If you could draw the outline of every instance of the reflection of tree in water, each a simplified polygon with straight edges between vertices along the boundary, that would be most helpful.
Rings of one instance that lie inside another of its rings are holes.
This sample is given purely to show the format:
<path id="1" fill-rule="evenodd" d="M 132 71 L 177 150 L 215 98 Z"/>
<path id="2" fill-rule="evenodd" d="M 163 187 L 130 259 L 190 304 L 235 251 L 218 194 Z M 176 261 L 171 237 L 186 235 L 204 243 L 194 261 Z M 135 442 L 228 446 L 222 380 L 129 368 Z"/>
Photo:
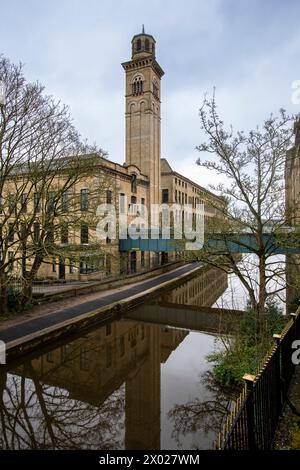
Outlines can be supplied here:
<path id="1" fill-rule="evenodd" d="M 211 371 L 206 371 L 201 377 L 201 382 L 205 384 L 206 391 L 209 392 L 210 398 L 204 401 L 199 396 L 183 404 L 177 404 L 169 411 L 168 416 L 174 423 L 172 435 L 176 442 L 178 447 L 182 447 L 182 438 L 187 435 L 199 432 L 206 435 L 210 433 L 217 435 L 221 429 L 229 413 L 230 413 L 233 400 L 236 396 L 236 391 L 222 387 L 216 381 Z"/>
<path id="2" fill-rule="evenodd" d="M 124 444 L 120 440 L 124 426 L 124 413 L 125 395 L 124 386 L 118 389 L 98 407 L 70 398 L 69 393 L 61 388 L 42 384 L 37 378 L 30 362 L 26 371 L 30 378 L 16 376 L 5 373 L 0 375 L 0 448 L 5 449 L 75 449 L 79 448 L 102 449 L 120 448 Z"/>

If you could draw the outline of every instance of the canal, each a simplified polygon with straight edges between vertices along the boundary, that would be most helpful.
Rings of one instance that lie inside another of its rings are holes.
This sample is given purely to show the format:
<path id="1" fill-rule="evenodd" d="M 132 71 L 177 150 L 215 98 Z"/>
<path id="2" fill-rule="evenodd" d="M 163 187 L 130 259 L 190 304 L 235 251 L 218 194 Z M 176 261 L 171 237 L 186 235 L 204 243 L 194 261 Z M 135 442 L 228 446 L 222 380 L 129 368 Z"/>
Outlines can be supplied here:
<path id="1" fill-rule="evenodd" d="M 227 275 L 215 269 L 208 269 L 150 303 L 129 311 L 120 319 L 100 326 L 82 335 L 54 345 L 0 371 L 0 448 L 8 449 L 208 449 L 219 431 L 230 406 L 230 397 L 218 389 L 210 372 L 213 365 L 207 361 L 207 355 L 222 347 L 218 333 L 230 332 L 230 324 L 234 319 L 220 316 L 213 308 L 222 304 L 222 299 L 228 300 L 229 292 Z"/>

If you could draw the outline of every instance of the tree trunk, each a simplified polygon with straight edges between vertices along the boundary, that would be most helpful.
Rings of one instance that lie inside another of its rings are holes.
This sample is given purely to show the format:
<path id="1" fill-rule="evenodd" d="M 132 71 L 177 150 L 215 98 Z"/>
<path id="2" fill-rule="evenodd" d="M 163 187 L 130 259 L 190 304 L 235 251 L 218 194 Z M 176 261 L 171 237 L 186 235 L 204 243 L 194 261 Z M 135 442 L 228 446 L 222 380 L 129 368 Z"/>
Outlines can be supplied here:
<path id="1" fill-rule="evenodd" d="M 1 272 L 0 273 L 0 296 L 1 300 L 0 305 L 0 314 L 2 315 L 6 315 L 8 312 L 8 298 L 7 279 L 5 273 Z"/>
<path id="2" fill-rule="evenodd" d="M 258 279 L 259 287 L 259 294 L 257 306 L 257 326 L 259 335 L 262 336 L 264 332 L 265 319 L 266 297 L 266 267 L 265 256 L 261 255 L 259 258 L 259 281 Z"/>
<path id="3" fill-rule="evenodd" d="M 43 258 L 39 256 L 36 256 L 33 263 L 30 271 L 25 273 L 25 276 L 23 277 L 22 294 L 21 303 L 23 308 L 26 304 L 31 303 L 33 291 L 33 280 L 34 280 L 41 265 L 43 260 Z"/>
<path id="4" fill-rule="evenodd" d="M 24 279 L 23 277 L 22 292 L 21 304 L 23 308 L 27 303 L 28 305 L 32 299 L 32 279 L 26 275 Z"/>

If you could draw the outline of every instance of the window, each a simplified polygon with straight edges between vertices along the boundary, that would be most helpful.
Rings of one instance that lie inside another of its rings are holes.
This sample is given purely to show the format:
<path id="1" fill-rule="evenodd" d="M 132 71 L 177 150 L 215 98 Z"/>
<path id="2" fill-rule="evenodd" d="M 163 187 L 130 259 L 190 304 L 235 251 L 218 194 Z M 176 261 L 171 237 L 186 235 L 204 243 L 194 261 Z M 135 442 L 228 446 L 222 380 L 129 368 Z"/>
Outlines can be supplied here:
<path id="1" fill-rule="evenodd" d="M 144 205 L 145 205 L 145 198 L 141 198 L 141 204 Z"/>
<path id="2" fill-rule="evenodd" d="M 175 190 L 175 201 L 177 204 L 177 190 Z"/>
<path id="3" fill-rule="evenodd" d="M 8 199 L 8 204 L 9 212 L 10 214 L 14 212 L 15 208 L 15 198 L 13 194 L 9 194 Z"/>
<path id="4" fill-rule="evenodd" d="M 27 207 L 28 195 L 27 193 L 23 193 L 21 196 L 21 213 L 27 213 Z"/>
<path id="5" fill-rule="evenodd" d="M 34 223 L 33 230 L 33 235 L 34 243 L 38 243 L 40 238 L 40 224 L 38 223 Z"/>
<path id="6" fill-rule="evenodd" d="M 88 211 L 89 207 L 89 190 L 85 188 L 81 190 L 81 211 Z"/>
<path id="7" fill-rule="evenodd" d="M 46 356 L 47 360 L 47 362 L 52 363 L 54 362 L 53 355 L 53 351 L 49 351 L 51 352 L 48 352 Z"/>
<path id="8" fill-rule="evenodd" d="M 135 78 L 132 84 L 132 92 L 134 95 L 138 95 L 142 93 L 143 93 L 144 90 L 142 89 L 144 88 L 143 84 L 143 80 L 141 76 L 139 76 Z"/>
<path id="9" fill-rule="evenodd" d="M 82 223 L 81 226 L 81 231 L 80 236 L 81 240 L 81 244 L 88 244 L 89 242 L 89 234 L 88 225 L 86 223 Z"/>
<path id="10" fill-rule="evenodd" d="M 107 190 L 106 193 L 106 202 L 107 204 L 111 204 L 112 202 L 112 192 L 111 190 Z"/>
<path id="11" fill-rule="evenodd" d="M 145 253 L 143 250 L 141 253 L 141 267 L 144 268 L 145 266 Z"/>
<path id="12" fill-rule="evenodd" d="M 108 255 L 106 258 L 106 274 L 109 275 L 111 274 L 111 259 Z"/>
<path id="13" fill-rule="evenodd" d="M 41 194 L 39 192 L 35 192 L 34 195 L 34 209 L 35 213 L 39 213 L 41 210 Z"/>
<path id="14" fill-rule="evenodd" d="M 132 193 L 136 193 L 137 191 L 137 178 L 136 174 L 132 174 L 131 177 L 131 191 Z"/>
<path id="15" fill-rule="evenodd" d="M 68 192 L 64 192 L 62 195 L 61 204 L 62 208 L 62 212 L 66 213 L 67 212 L 69 211 L 69 196 Z"/>
<path id="16" fill-rule="evenodd" d="M 125 212 L 125 195 L 124 193 L 120 193 L 119 198 L 119 209 L 121 214 L 124 214 Z"/>
<path id="17" fill-rule="evenodd" d="M 67 224 L 63 224 L 61 228 L 61 243 L 64 244 L 68 244 L 68 226 Z"/>
<path id="18" fill-rule="evenodd" d="M 8 251 L 8 255 L 9 267 L 9 271 L 12 271 L 14 267 L 14 252 L 12 251 Z"/>
<path id="19" fill-rule="evenodd" d="M 9 223 L 8 228 L 8 242 L 12 243 L 14 240 L 14 223 Z"/>
<path id="20" fill-rule="evenodd" d="M 80 350 L 80 369 L 83 370 L 87 371 L 89 368 L 89 352 L 88 348 L 84 347 L 83 346 Z"/>
<path id="21" fill-rule="evenodd" d="M 54 243 L 54 228 L 53 224 L 49 224 L 47 231 L 46 240 L 50 245 Z"/>
<path id="22" fill-rule="evenodd" d="M 148 51 L 150 50 L 150 46 L 149 39 L 146 39 L 145 42 L 145 50 Z"/>
<path id="23" fill-rule="evenodd" d="M 140 51 L 141 49 L 141 39 L 138 39 L 136 45 L 137 43 L 137 51 Z"/>
<path id="24" fill-rule="evenodd" d="M 72 274 L 75 272 L 75 266 L 74 259 L 72 258 L 70 258 L 69 263 L 69 273 Z"/>
<path id="25" fill-rule="evenodd" d="M 136 196 L 131 196 L 131 204 L 136 204 L 137 203 L 137 199 Z"/>
<path id="26" fill-rule="evenodd" d="M 56 259 L 54 256 L 52 259 L 52 272 L 55 273 L 56 271 Z"/>
<path id="27" fill-rule="evenodd" d="M 55 193 L 53 192 L 49 192 L 47 198 L 47 211 L 50 212 L 54 212 L 55 206 Z"/>
<path id="28" fill-rule="evenodd" d="M 70 356 L 72 352 L 72 347 L 71 349 L 70 345 L 65 345 L 61 347 L 61 364 L 65 364 L 69 359 L 70 361 Z"/>
<path id="29" fill-rule="evenodd" d="M 169 201 L 169 193 L 168 189 L 162 189 L 162 203 L 168 203 Z"/>

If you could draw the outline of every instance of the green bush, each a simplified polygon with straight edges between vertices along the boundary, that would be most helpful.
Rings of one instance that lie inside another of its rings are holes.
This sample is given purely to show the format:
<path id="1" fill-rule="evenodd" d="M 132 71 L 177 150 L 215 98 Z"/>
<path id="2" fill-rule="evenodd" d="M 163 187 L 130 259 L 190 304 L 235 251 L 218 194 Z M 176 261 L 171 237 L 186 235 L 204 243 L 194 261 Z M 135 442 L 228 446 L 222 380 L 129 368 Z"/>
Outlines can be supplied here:
<path id="1" fill-rule="evenodd" d="M 248 306 L 238 328 L 233 337 L 229 340 L 229 344 L 228 348 L 208 355 L 207 360 L 214 363 L 213 373 L 220 384 L 234 386 L 243 383 L 242 377 L 246 373 L 254 374 L 271 347 L 274 343 L 273 334 L 281 332 L 287 320 L 276 303 L 270 302 L 267 306 L 264 325 L 264 330 L 262 335 L 258 338 L 257 331 L 257 327 L 256 316 L 252 309 Z"/>

